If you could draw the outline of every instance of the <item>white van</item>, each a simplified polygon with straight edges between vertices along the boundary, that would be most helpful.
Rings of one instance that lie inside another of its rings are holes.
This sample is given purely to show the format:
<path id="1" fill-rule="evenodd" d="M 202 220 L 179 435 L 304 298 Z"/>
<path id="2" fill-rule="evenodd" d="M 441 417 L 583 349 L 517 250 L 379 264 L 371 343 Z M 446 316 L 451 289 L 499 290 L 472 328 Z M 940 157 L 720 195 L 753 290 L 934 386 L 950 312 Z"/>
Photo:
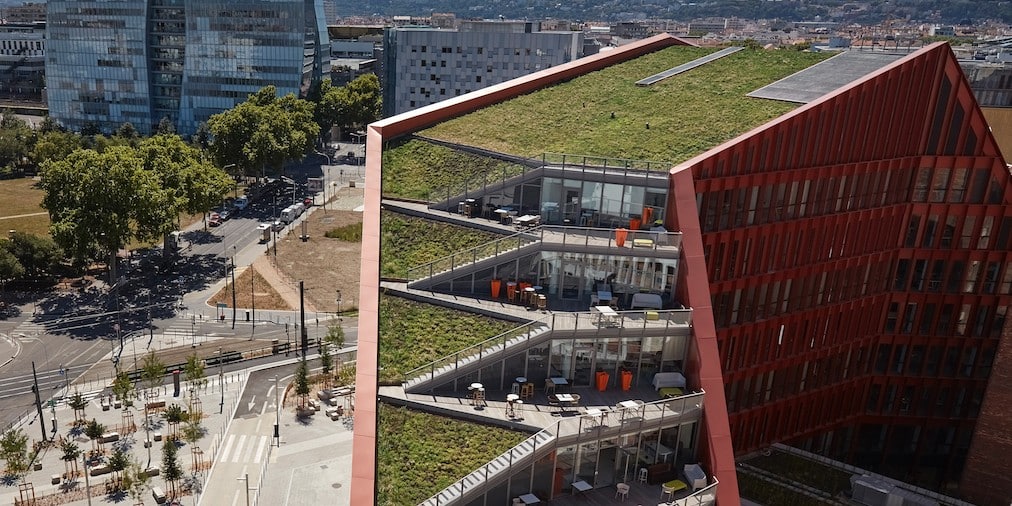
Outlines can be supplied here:
<path id="1" fill-rule="evenodd" d="M 281 211 L 280 217 L 280 221 L 281 221 L 287 224 L 292 223 L 298 216 L 298 212 L 294 206 L 290 206 Z"/>
<path id="2" fill-rule="evenodd" d="M 303 203 L 298 203 L 291 206 L 296 209 L 297 215 L 301 216 L 305 211 L 307 209 Z"/>

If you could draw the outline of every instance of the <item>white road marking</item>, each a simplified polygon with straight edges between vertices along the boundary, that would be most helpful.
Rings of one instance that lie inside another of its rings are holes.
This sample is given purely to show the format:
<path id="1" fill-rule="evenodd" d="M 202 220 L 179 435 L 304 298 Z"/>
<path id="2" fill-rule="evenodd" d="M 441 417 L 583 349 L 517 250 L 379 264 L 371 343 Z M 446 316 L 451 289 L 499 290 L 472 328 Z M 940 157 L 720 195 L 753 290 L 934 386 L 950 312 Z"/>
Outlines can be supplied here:
<path id="1" fill-rule="evenodd" d="M 221 462 L 226 462 L 232 445 L 234 441 L 234 435 L 229 435 L 224 448 L 222 454 Z"/>
<path id="2" fill-rule="evenodd" d="M 237 444 L 236 448 L 234 452 L 231 460 L 235 463 L 239 462 L 240 457 L 248 435 L 241 435 Z"/>
<path id="3" fill-rule="evenodd" d="M 267 436 L 260 436 L 260 442 L 257 448 L 256 452 L 254 456 L 254 463 L 260 463 L 263 453 L 265 447 L 267 442 Z"/>

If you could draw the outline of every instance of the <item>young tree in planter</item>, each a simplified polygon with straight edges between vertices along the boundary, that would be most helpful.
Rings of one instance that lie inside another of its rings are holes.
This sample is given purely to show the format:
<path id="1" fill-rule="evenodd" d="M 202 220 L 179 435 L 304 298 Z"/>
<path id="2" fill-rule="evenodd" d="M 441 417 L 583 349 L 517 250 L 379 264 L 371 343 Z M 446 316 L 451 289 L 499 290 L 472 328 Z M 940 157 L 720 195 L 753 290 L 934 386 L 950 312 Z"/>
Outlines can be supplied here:
<path id="1" fill-rule="evenodd" d="M 19 429 L 12 429 L 4 433 L 0 440 L 0 457 L 6 461 L 6 473 L 19 479 L 23 478 L 27 473 L 29 469 L 28 450 L 28 436 Z"/>
<path id="2" fill-rule="evenodd" d="M 153 389 L 161 387 L 163 383 L 165 374 L 165 365 L 155 354 L 152 350 L 148 355 L 144 357 L 142 364 L 142 371 L 141 376 L 145 383 L 148 389 Z"/>
<path id="3" fill-rule="evenodd" d="M 126 469 L 130 462 L 129 455 L 122 447 L 117 446 L 114 449 L 108 460 L 108 464 L 114 475 L 114 481 L 119 482 L 120 480 L 120 473 Z"/>
<path id="4" fill-rule="evenodd" d="M 173 439 L 166 439 L 163 446 L 162 463 L 161 473 L 164 478 L 170 485 L 170 498 L 173 499 L 176 497 L 176 482 L 182 478 L 183 472 L 177 460 L 177 448 Z"/>
<path id="5" fill-rule="evenodd" d="M 73 440 L 68 438 L 64 440 L 61 446 L 62 455 L 61 459 L 65 462 L 66 476 L 68 480 L 74 479 L 77 475 L 77 461 L 81 454 L 81 450 Z"/>
<path id="6" fill-rule="evenodd" d="M 301 358 L 297 367 L 295 376 L 296 390 L 295 388 L 296 393 L 299 397 L 299 409 L 305 408 L 307 398 L 310 392 L 310 388 L 308 380 L 308 367 L 305 358 Z"/>
<path id="7" fill-rule="evenodd" d="M 331 383 L 331 373 L 333 369 L 333 358 L 330 353 L 329 344 L 321 343 L 319 350 L 319 357 L 324 380 L 325 387 L 329 387 Z"/>
<path id="8" fill-rule="evenodd" d="M 132 458 L 124 473 L 123 483 L 123 487 L 134 500 L 135 506 L 143 506 L 143 499 L 148 490 L 150 482 L 150 478 L 142 467 L 139 461 Z"/>
<path id="9" fill-rule="evenodd" d="M 192 466 L 194 471 L 198 471 L 202 469 L 202 457 L 203 453 L 197 444 L 203 435 L 204 430 L 199 421 L 192 419 L 182 428 L 182 438 L 190 446 L 192 461 Z"/>
<path id="10" fill-rule="evenodd" d="M 183 371 L 184 380 L 189 384 L 191 396 L 195 395 L 196 389 L 202 389 L 207 383 L 207 379 L 205 376 L 205 369 L 204 362 L 198 358 L 195 352 L 187 358 L 187 362 Z"/>
<path id="11" fill-rule="evenodd" d="M 182 407 L 176 404 L 172 404 L 165 409 L 164 416 L 171 429 L 171 434 L 170 438 L 175 439 L 177 435 L 178 424 L 184 421 L 185 416 Z"/>
<path id="12" fill-rule="evenodd" d="M 90 422 L 88 422 L 85 428 L 85 435 L 93 441 L 93 449 L 99 450 L 103 450 L 103 443 L 100 441 L 101 437 L 106 431 L 106 427 L 93 418 Z"/>
<path id="13" fill-rule="evenodd" d="M 122 400 L 125 406 L 128 406 L 132 404 L 131 400 L 130 400 L 135 389 L 133 382 L 131 381 L 128 373 L 124 371 L 121 371 L 117 373 L 112 385 L 112 392 L 118 399 Z"/>
<path id="14" fill-rule="evenodd" d="M 85 412 L 88 402 L 81 394 L 79 391 L 77 391 L 68 399 L 68 404 L 74 411 L 75 425 L 85 422 Z"/>
<path id="15" fill-rule="evenodd" d="M 340 322 L 334 322 L 328 326 L 328 332 L 324 339 L 325 343 L 332 344 L 335 348 L 339 349 L 343 348 L 345 341 L 345 335 L 343 329 L 340 324 Z"/>

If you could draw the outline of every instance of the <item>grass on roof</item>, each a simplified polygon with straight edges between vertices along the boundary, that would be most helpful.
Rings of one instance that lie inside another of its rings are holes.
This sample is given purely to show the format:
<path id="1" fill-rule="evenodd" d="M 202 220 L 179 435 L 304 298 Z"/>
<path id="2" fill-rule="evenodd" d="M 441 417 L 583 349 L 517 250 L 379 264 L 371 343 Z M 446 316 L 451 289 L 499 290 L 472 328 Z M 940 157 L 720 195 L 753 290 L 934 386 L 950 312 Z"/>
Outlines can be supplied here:
<path id="1" fill-rule="evenodd" d="M 416 505 L 527 438 L 527 434 L 463 421 L 381 404 L 378 416 L 377 482 L 378 504 L 399 506 Z"/>
<path id="2" fill-rule="evenodd" d="M 834 496 L 851 488 L 850 480 L 851 474 L 841 469 L 834 468 L 802 457 L 777 450 L 772 450 L 768 456 L 762 455 L 750 459 L 746 462 L 751 465 L 787 479 L 798 482 L 823 491 Z"/>
<path id="3" fill-rule="evenodd" d="M 404 373 L 500 334 L 518 326 L 518 324 L 430 304 L 421 303 L 394 296 L 385 295 L 380 298 L 379 346 L 380 382 L 402 381 Z"/>
<path id="4" fill-rule="evenodd" d="M 737 478 L 741 497 L 762 504 L 782 506 L 809 506 L 827 503 L 777 483 L 772 483 L 746 472 L 738 471 Z"/>
<path id="5" fill-rule="evenodd" d="M 411 199 L 428 199 L 433 190 L 443 190 L 449 186 L 461 184 L 481 174 L 493 173 L 505 170 L 510 164 L 499 160 L 458 151 L 418 140 L 396 141 L 383 151 L 383 193 L 388 196 Z"/>
<path id="6" fill-rule="evenodd" d="M 544 152 L 565 153 L 679 163 L 796 108 L 797 104 L 745 97 L 748 93 L 828 58 L 825 54 L 789 50 L 744 50 L 647 87 L 635 86 L 635 81 L 711 53 L 716 49 L 677 46 L 664 49 L 605 69 L 444 122 L 420 133 L 425 136 L 522 156 L 537 156 Z M 401 155 L 390 153 L 389 160 Z"/>
<path id="7" fill-rule="evenodd" d="M 460 226 L 383 211 L 381 215 L 381 276 L 400 278 L 406 277 L 409 268 L 416 267 L 489 242 L 502 236 Z"/>

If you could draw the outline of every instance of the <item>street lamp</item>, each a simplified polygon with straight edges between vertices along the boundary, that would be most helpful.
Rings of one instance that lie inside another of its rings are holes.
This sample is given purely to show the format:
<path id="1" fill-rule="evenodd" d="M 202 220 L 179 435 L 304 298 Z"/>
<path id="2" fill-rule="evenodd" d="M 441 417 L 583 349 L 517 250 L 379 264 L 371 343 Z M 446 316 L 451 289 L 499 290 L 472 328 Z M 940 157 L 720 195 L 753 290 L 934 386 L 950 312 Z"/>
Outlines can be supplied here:
<path id="1" fill-rule="evenodd" d="M 237 183 L 234 176 L 233 175 L 234 197 L 235 198 L 237 198 Z M 235 167 L 238 165 L 234 163 L 231 164 L 228 164 L 222 167 L 222 170 L 227 172 L 227 169 L 231 167 Z"/>
<path id="2" fill-rule="evenodd" d="M 336 300 L 338 307 L 338 316 L 339 322 L 342 321 L 342 312 L 341 308 L 342 298 L 341 290 L 337 290 L 337 296 Z"/>
<path id="3" fill-rule="evenodd" d="M 276 374 L 274 378 L 275 382 L 276 406 L 276 422 L 274 428 L 274 436 L 277 441 L 278 446 L 280 449 L 280 436 L 279 432 L 280 420 L 280 404 L 279 397 L 280 397 L 278 384 L 279 378 Z"/>
<path id="4" fill-rule="evenodd" d="M 219 414 L 223 414 L 224 396 L 223 371 L 223 360 L 222 347 L 218 347 L 218 352 L 219 374 L 219 388 L 221 392 L 221 396 Z"/>

